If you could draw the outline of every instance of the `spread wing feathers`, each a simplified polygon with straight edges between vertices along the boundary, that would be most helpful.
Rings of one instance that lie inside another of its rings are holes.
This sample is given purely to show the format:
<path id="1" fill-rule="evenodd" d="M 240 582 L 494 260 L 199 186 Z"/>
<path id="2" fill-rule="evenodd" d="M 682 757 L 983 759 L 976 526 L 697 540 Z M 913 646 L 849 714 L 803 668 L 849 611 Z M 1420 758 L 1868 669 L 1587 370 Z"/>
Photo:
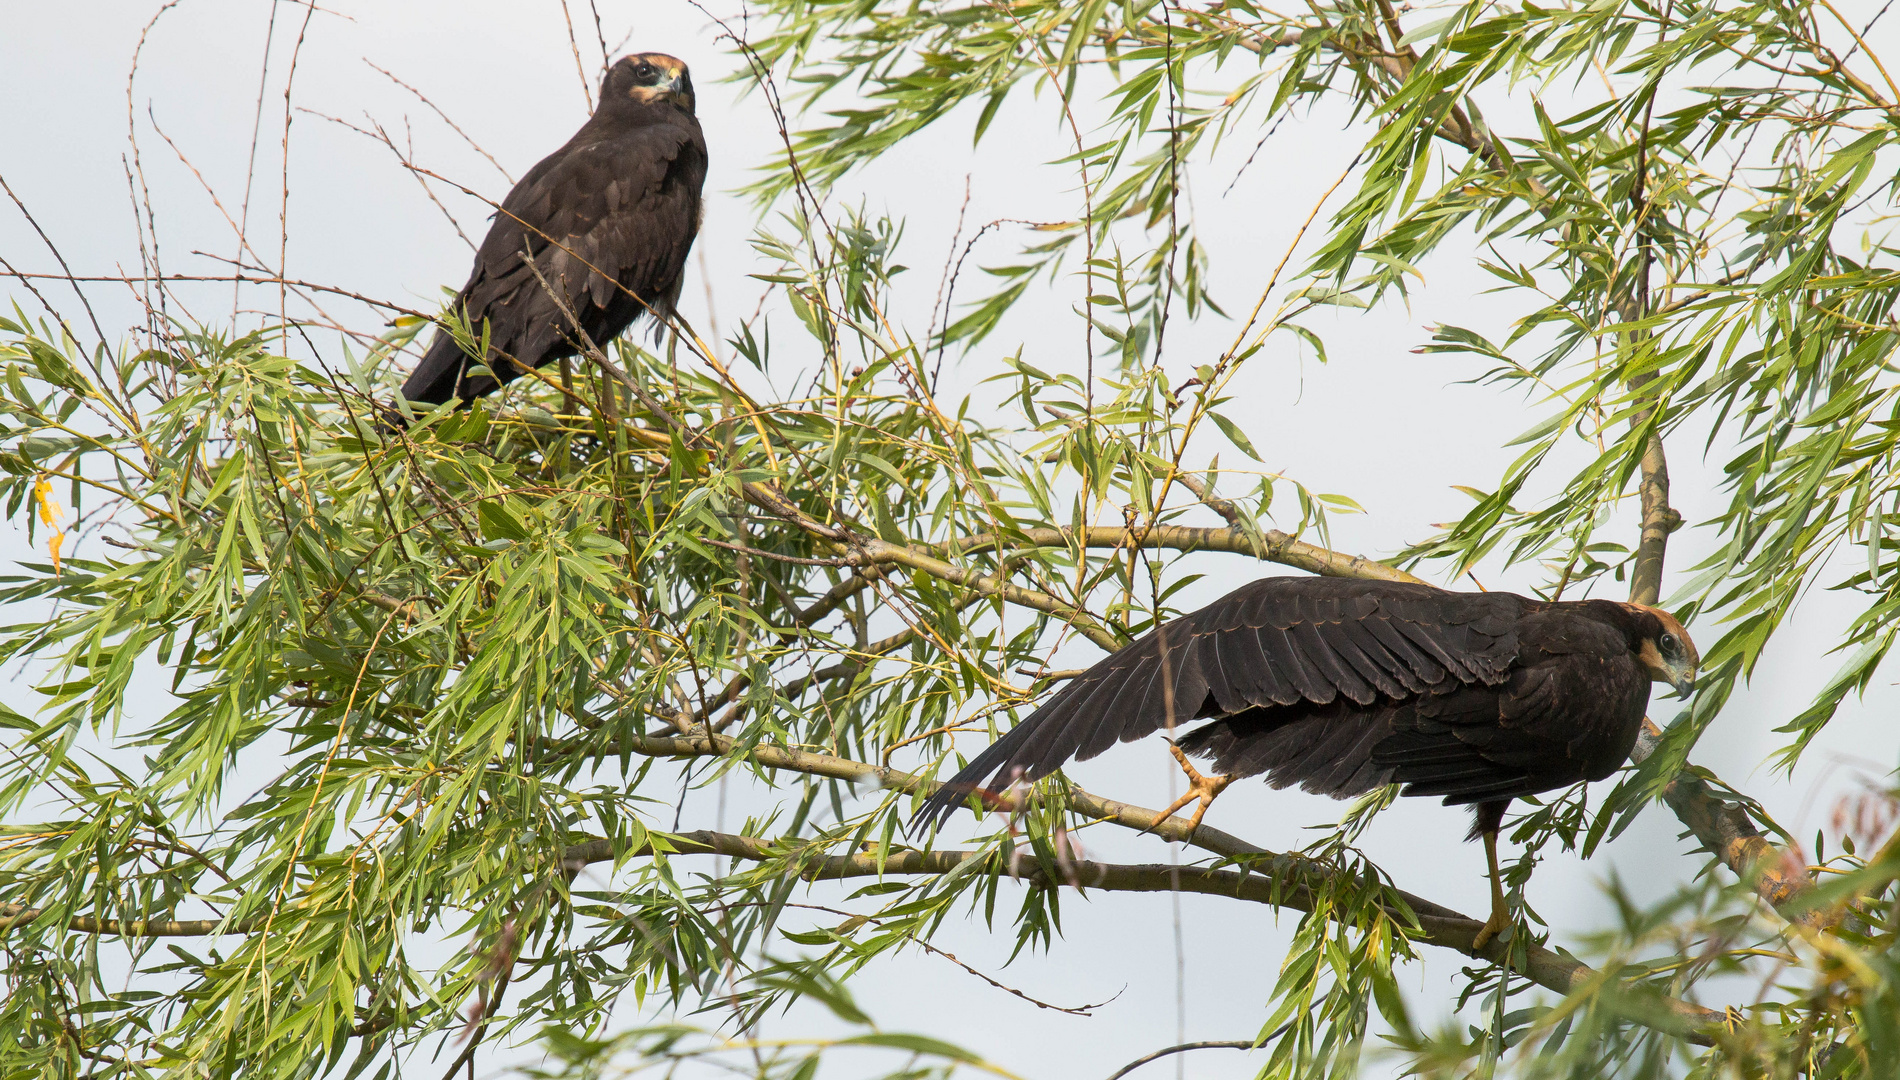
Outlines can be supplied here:
<path id="1" fill-rule="evenodd" d="M 1494 684 L 1505 679 L 1518 650 L 1514 627 L 1524 601 L 1512 595 L 1453 593 L 1422 585 L 1323 578 L 1269 578 L 1254 582 L 1166 625 L 1097 664 L 978 756 L 927 801 L 918 821 L 942 818 L 974 790 L 1039 779 L 1072 758 L 1089 759 L 1116 744 L 1206 717 L 1239 715 L 1254 710 L 1338 705 L 1341 715 L 1453 686 Z M 1326 760 L 1345 762 L 1360 750 L 1362 724 L 1331 730 L 1277 736 L 1291 741 L 1282 753 L 1313 764 L 1287 782 L 1304 782 Z M 1342 765 L 1321 784 L 1342 790 L 1367 781 L 1361 768 Z"/>
<path id="2" fill-rule="evenodd" d="M 1531 793 L 1532 770 L 1492 754 L 1494 727 L 1508 687 L 1452 684 L 1435 693 L 1365 709 L 1342 702 L 1320 708 L 1258 709 L 1223 718 L 1186 735 L 1179 743 L 1187 753 L 1213 760 L 1213 771 L 1238 777 L 1262 774 L 1275 789 L 1298 785 L 1305 790 L 1337 798 L 1355 796 L 1389 783 L 1405 783 L 1407 795 L 1440 795 L 1453 804 Z"/>
<path id="3" fill-rule="evenodd" d="M 1519 662 L 1499 684 L 1444 682 L 1426 693 L 1365 708 L 1343 700 L 1328 705 L 1256 708 L 1225 716 L 1187 735 L 1179 743 L 1186 752 L 1213 760 L 1213 771 L 1238 777 L 1263 774 L 1276 789 L 1296 784 L 1311 792 L 1337 797 L 1355 796 L 1387 783 L 1404 783 L 1407 796 L 1440 796 L 1447 805 L 1505 800 L 1609 775 L 1627 752 L 1632 716 L 1638 724 L 1647 690 L 1643 674 L 1621 657 L 1627 648 L 1607 627 L 1573 618 L 1539 612 L 1520 623 Z M 1562 651 L 1553 651 L 1552 628 L 1561 629 Z"/>
<path id="4" fill-rule="evenodd" d="M 649 309 L 668 315 L 680 289 L 686 257 L 697 231 L 706 158 L 696 130 L 672 124 L 653 124 L 598 139 L 584 129 L 574 141 L 537 165 L 507 196 L 478 252 L 472 274 L 454 302 L 478 337 L 486 319 L 493 351 L 536 367 L 577 352 L 574 323 L 561 308 L 571 311 L 589 339 L 599 344 L 612 340 Z M 497 363 L 502 379 L 461 377 L 470 360 L 446 331 L 441 330 L 402 390 L 409 400 L 439 403 L 455 396 L 472 399 L 515 376 L 511 367 Z"/>

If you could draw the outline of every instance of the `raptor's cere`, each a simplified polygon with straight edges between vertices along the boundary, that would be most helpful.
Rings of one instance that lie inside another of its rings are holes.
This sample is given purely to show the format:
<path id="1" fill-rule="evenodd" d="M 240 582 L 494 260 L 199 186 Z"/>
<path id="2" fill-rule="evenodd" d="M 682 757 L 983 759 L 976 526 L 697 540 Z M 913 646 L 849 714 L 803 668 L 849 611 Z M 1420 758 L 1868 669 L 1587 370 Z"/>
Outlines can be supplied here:
<path id="1" fill-rule="evenodd" d="M 1430 795 L 1474 807 L 1473 837 L 1483 836 L 1493 872 L 1493 911 L 1479 946 L 1508 924 L 1494 856 L 1497 832 L 1510 799 L 1607 777 L 1627 758 L 1642 725 L 1652 679 L 1689 692 L 1700 659 L 1678 620 L 1659 608 L 1601 600 L 1546 602 L 1507 593 L 1457 593 L 1420 584 L 1282 576 L 1254 582 L 1157 630 L 1096 664 L 973 760 L 925 803 L 920 821 L 941 820 L 973 793 L 1042 778 L 1073 758 L 1088 759 L 1119 743 L 1208 719 L 1175 744 L 1193 787 L 1168 813 L 1198 798 L 1195 827 L 1216 793 L 1237 778 L 1262 774 L 1269 783 L 1344 798 L 1397 782 L 1407 795 Z M 1211 760 L 1219 776 L 1201 777 L 1182 753 Z"/>
<path id="2" fill-rule="evenodd" d="M 410 401 L 434 404 L 477 397 L 516 377 L 522 368 L 537 368 L 618 336 L 643 314 L 667 319 L 679 294 L 686 260 L 701 219 L 701 195 L 708 159 L 686 64 L 663 53 L 642 53 L 621 58 L 606 72 L 595 113 L 566 144 L 536 165 L 505 197 L 477 254 L 473 271 L 452 305 L 480 341 L 486 327 L 488 351 L 482 358 L 472 357 L 442 328 L 400 392 Z M 469 367 L 484 364 L 494 375 L 470 374 Z"/>

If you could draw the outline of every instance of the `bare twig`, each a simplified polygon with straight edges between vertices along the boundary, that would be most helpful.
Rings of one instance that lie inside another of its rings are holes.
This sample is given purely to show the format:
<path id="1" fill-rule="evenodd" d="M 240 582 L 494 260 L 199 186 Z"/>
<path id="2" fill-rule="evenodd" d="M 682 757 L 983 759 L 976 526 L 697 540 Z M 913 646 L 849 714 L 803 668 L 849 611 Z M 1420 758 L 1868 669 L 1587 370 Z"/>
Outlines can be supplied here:
<path id="1" fill-rule="evenodd" d="M 261 137 L 261 125 L 270 61 L 271 48 L 274 42 L 276 16 L 281 5 L 273 3 L 268 11 L 266 35 L 260 65 L 259 79 L 254 107 L 253 129 L 249 146 L 244 190 L 238 218 L 239 248 L 234 257 L 241 259 L 248 244 L 244 238 L 248 225 L 248 216 L 255 177 L 257 152 Z M 239 313 L 241 283 L 233 283 L 232 319 L 235 324 Z"/>
<path id="2" fill-rule="evenodd" d="M 567 0 L 561 0 L 561 7 L 578 76 L 582 85 L 587 111 L 591 114 L 594 108 L 592 83 L 587 74 L 580 53 L 571 14 Z"/>
<path id="3" fill-rule="evenodd" d="M 393 73 L 364 58 L 364 63 L 410 93 L 430 109 L 474 150 L 490 162 L 512 187 L 516 180 L 499 161 L 450 118 L 447 113 L 435 104 L 428 96 Z"/>
<path id="4" fill-rule="evenodd" d="M 1254 1049 L 1285 1032 L 1291 1026 L 1290 1022 L 1258 1041 L 1206 1041 L 1180 1044 L 1157 1051 L 1132 1061 L 1109 1076 L 1106 1080 L 1119 1080 L 1144 1065 L 1164 1057 L 1184 1052 L 1205 1049 L 1228 1049 L 1249 1050 Z"/>
<path id="5" fill-rule="evenodd" d="M 149 281 L 172 282 L 231 282 L 265 284 L 283 284 L 291 287 L 336 295 L 356 300 L 365 304 L 404 315 L 433 320 L 433 315 L 337 287 L 269 274 L 198 275 L 184 274 L 137 275 L 75 275 L 36 273 L 20 273 L 9 269 L 7 276 L 23 280 L 48 279 L 87 282 L 103 282 L 138 283 Z"/>
<path id="6" fill-rule="evenodd" d="M 476 250 L 476 245 L 462 228 L 453 214 L 434 193 L 422 171 L 414 167 L 413 155 L 400 149 L 381 124 L 372 118 L 370 122 L 374 125 L 374 130 L 363 128 L 344 120 L 301 105 L 297 111 L 313 116 L 367 137 L 384 145 L 416 180 L 429 199 L 449 222 L 460 239 L 472 250 Z"/>
<path id="7" fill-rule="evenodd" d="M 964 962 L 950 952 L 940 949 L 921 939 L 913 937 L 912 942 L 927 952 L 945 959 L 992 986 L 1042 1009 L 1082 1016 L 1092 1015 L 1093 1010 L 1103 1007 L 1115 999 L 1077 1007 L 1065 1007 L 1042 1001 L 1020 990 L 1003 983 Z"/>
<path id="8" fill-rule="evenodd" d="M 65 272 L 64 278 L 72 287 L 80 300 L 101 343 L 105 343 L 107 338 L 84 292 L 80 289 L 67 261 L 19 197 L 6 182 L 4 175 L 0 175 L 0 187 L 13 202 Z"/>
<path id="9" fill-rule="evenodd" d="M 851 565 L 850 561 L 842 558 L 809 558 L 786 555 L 702 536 L 698 541 L 714 546 L 752 556 L 799 565 L 842 567 Z"/>
<path id="10" fill-rule="evenodd" d="M 283 131 L 281 145 L 281 170 L 278 270 L 287 271 L 288 219 L 290 196 L 290 148 L 293 119 L 292 95 L 299 61 L 310 23 L 317 9 L 313 0 L 303 0 L 306 11 L 292 49 L 283 92 L 284 104 Z M 279 283 L 279 319 L 285 323 L 289 321 L 287 306 L 288 288 Z"/>

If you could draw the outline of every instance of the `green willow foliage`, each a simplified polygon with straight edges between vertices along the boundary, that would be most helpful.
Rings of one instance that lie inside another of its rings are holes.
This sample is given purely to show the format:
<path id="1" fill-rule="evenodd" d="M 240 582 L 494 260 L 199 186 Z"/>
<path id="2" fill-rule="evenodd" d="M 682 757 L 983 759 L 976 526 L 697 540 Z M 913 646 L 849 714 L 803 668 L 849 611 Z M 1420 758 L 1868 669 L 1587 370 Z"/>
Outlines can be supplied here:
<path id="1" fill-rule="evenodd" d="M 1001 1070 L 932 1035 L 884 1032 L 850 994 L 852 975 L 974 908 L 1030 950 L 1058 934 L 1063 889 L 1190 889 L 1304 912 L 1277 984 L 1263 988 L 1262 1077 L 1352 1077 L 1377 1038 L 1428 1077 L 1890 1077 L 1900 1074 L 1895 848 L 1836 855 L 1819 887 L 1753 833 L 1774 823 L 1684 760 L 1804 589 L 1823 584 L 1863 596 L 1845 667 L 1788 726 L 1790 762 L 1885 658 L 1900 612 L 1894 353 L 1900 253 L 1862 235 L 1891 204 L 1900 94 L 1834 8 L 1772 3 L 1473 4 L 1404 14 L 1376 1 L 1279 15 L 1248 3 L 768 1 L 746 55 L 763 87 L 799 86 L 789 150 L 756 185 L 785 215 L 754 244 L 795 325 L 748 323 L 730 344 L 750 366 L 799 376 L 795 392 L 764 400 L 688 333 L 659 354 L 624 342 L 470 410 L 387 423 L 392 357 L 423 325 L 411 320 L 362 356 L 341 347 L 287 359 L 307 328 L 156 330 L 149 348 L 118 348 L 21 315 L 0 322 L 0 498 L 30 528 L 63 497 L 112 551 L 23 566 L 0 589 L 11 610 L 49 613 L 0 631 L 0 659 L 27 666 L 47 701 L 35 715 L 2 713 L 0 1070 L 7 1076 L 387 1076 L 413 1055 L 545 1034 L 551 1076 L 603 1076 L 703 1060 L 755 1076 L 807 1079 L 834 1053 L 907 1077 Z M 1109 649 L 1165 617 L 1198 548 L 1243 552 L 1310 571 L 1402 578 L 1403 570 L 1326 551 L 1325 513 L 1354 505 L 1283 481 L 1240 480 L 1222 497 L 1214 452 L 1252 445 L 1222 409 L 1228 384 L 1265 339 L 1316 307 L 1363 307 L 1399 291 L 1447 239 L 1476 237 L 1502 287 L 1523 292 L 1529 313 L 1500 339 L 1445 325 L 1433 344 L 1542 403 L 1516 463 L 1457 525 L 1405 557 L 1460 568 L 1492 552 L 1547 566 L 1552 590 L 1624 582 L 1653 600 L 1670 531 L 1664 447 L 1727 447 L 1730 509 L 1707 525 L 1722 542 L 1674 598 L 1705 635 L 1707 687 L 1602 806 L 1573 793 L 1528 809 L 1514 886 L 1548 844 L 1589 850 L 1660 796 L 1730 869 L 1684 863 L 1680 895 L 1593 938 L 1528 925 L 1472 962 L 1461 1030 L 1420 1031 L 1394 977 L 1422 948 L 1468 948 L 1475 925 L 1390 881 L 1352 843 L 1389 797 L 1369 799 L 1305 853 L 1272 854 L 1206 828 L 1179 874 L 1076 861 L 1073 829 L 1153 826 L 1153 815 L 1051 782 L 961 850 L 898 832 L 931 775 L 956 763 L 946 728 L 1000 729 L 1051 686 L 1050 650 L 1076 635 Z M 1073 133 L 1077 204 L 936 334 L 896 324 L 896 227 L 827 209 L 826 186 L 953 114 L 985 128 L 1010 95 L 1031 93 Z M 1210 262 L 1174 199 L 1187 163 L 1238 160 L 1282 118 L 1338 103 L 1361 153 L 1302 270 L 1267 284 Z M 935 356 L 992 332 L 1007 313 L 1064 301 L 1036 282 L 1080 270 L 1090 281 L 1086 329 L 1104 362 L 1094 386 L 1019 356 L 1004 373 L 1016 420 L 991 428 L 934 395 Z M 675 819 L 682 786 L 729 776 L 771 788 L 774 810 L 725 833 Z M 1231 350 L 1175 377 L 1154 361 L 1170 318 L 1224 318 L 1209 291 L 1217 271 L 1239 330 Z M 852 1035 L 756 1044 L 746 1022 L 795 998 L 823 1004 Z M 611 1030 L 608 1010 L 628 998 L 654 1011 L 727 1013 L 705 1025 Z M 864 879 L 818 905 L 804 881 Z"/>

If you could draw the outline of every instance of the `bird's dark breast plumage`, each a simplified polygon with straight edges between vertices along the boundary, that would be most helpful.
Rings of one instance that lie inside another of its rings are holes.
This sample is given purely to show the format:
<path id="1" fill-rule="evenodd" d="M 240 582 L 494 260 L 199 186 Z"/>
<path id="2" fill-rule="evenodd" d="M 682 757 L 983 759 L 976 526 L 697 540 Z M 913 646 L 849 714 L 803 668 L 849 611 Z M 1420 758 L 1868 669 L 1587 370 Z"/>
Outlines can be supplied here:
<path id="1" fill-rule="evenodd" d="M 1160 729 L 1211 719 L 1179 740 L 1185 751 L 1212 760 L 1215 770 L 1343 798 L 1389 783 L 1406 784 L 1406 794 L 1442 796 L 1447 803 L 1495 802 L 1609 775 L 1627 755 L 1642 720 L 1649 677 L 1635 659 L 1619 605 L 1547 604 L 1507 593 L 1457 593 L 1421 585 L 1320 578 L 1271 578 L 1257 581 L 1165 626 L 1092 668 L 971 762 L 925 805 L 925 820 L 945 814 L 975 788 L 999 789 L 1015 779 L 1037 780 L 1073 757 L 1083 759 Z"/>
<path id="2" fill-rule="evenodd" d="M 631 103 L 603 92 L 601 108 L 574 138 L 531 170 L 505 197 L 455 304 L 478 337 L 486 320 L 493 352 L 488 365 L 500 378 L 464 375 L 471 362 L 449 334 L 441 331 L 401 391 L 410 401 L 433 403 L 477 397 L 516 377 L 507 356 L 534 368 L 580 351 L 574 323 L 597 345 L 610 341 L 648 310 L 667 316 L 678 296 L 688 254 L 699 226 L 708 153 L 697 121 L 680 107 Z"/>

